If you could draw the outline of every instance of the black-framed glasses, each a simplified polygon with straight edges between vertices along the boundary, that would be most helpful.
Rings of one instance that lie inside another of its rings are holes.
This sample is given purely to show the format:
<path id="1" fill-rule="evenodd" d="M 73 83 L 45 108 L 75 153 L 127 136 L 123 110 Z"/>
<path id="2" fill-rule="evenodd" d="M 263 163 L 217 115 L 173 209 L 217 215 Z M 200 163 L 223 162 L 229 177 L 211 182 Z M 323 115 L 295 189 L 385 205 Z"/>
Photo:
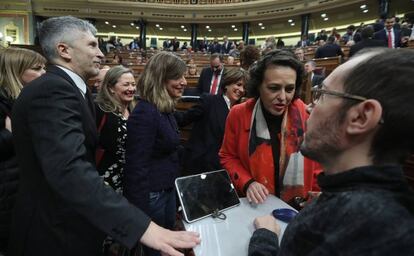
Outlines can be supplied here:
<path id="1" fill-rule="evenodd" d="M 368 99 L 362 96 L 354 95 L 346 93 L 328 90 L 326 89 L 320 88 L 318 88 L 322 86 L 318 85 L 317 85 L 312 88 L 312 102 L 313 104 L 317 104 L 323 94 L 326 94 L 335 96 L 348 99 L 360 101 L 364 101 Z"/>
<path id="2" fill-rule="evenodd" d="M 312 93 L 312 104 L 314 105 L 318 103 L 323 94 L 333 95 L 334 96 L 352 100 L 360 101 L 364 101 L 369 99 L 367 98 L 362 96 L 346 93 L 334 91 L 329 90 L 322 88 L 321 89 L 322 85 L 316 85 L 311 89 Z M 379 124 L 384 124 L 384 120 L 382 116 L 379 122 Z"/>

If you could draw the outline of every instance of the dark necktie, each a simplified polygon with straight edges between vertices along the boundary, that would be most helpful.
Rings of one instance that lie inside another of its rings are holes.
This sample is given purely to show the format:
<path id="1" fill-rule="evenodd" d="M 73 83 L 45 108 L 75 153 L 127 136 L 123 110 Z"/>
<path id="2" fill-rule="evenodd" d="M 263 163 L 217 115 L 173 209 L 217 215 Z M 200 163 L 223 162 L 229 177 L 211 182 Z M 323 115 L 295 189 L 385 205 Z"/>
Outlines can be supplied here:
<path id="1" fill-rule="evenodd" d="M 87 89 L 85 95 L 85 99 L 87 103 L 88 107 L 93 118 L 95 119 L 96 115 L 95 113 L 95 109 L 92 96 L 89 90 L 90 89 Z"/>

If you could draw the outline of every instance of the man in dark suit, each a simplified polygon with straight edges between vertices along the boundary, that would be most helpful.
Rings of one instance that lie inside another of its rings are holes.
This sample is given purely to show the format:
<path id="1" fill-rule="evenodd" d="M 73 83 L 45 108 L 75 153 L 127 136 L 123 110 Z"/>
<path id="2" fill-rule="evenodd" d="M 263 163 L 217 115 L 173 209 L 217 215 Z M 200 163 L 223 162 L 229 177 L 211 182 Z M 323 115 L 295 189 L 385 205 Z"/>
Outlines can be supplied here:
<path id="1" fill-rule="evenodd" d="M 217 53 L 211 55 L 210 60 L 210 67 L 207 67 L 202 70 L 199 78 L 197 87 L 200 95 L 205 93 L 214 95 L 219 93 L 220 89 L 221 79 L 224 71 L 223 56 Z"/>
<path id="2" fill-rule="evenodd" d="M 381 40 L 386 47 L 391 48 L 396 48 L 401 47 L 401 35 L 400 30 L 396 30 L 394 27 L 395 22 L 395 18 L 393 17 L 386 17 L 384 25 L 384 29 L 383 29 L 379 31 L 374 34 L 374 39 L 379 40 Z"/>
<path id="3" fill-rule="evenodd" d="M 174 50 L 174 52 L 178 50 L 180 43 L 176 37 L 174 37 L 171 41 L 169 45 L 169 47 L 173 52 Z"/>
<path id="4" fill-rule="evenodd" d="M 183 255 L 172 248 L 175 246 L 194 247 L 199 240 L 193 232 L 181 234 L 163 229 L 154 223 L 140 210 L 132 205 L 124 198 L 103 182 L 95 167 L 95 154 L 97 138 L 93 104 L 89 93 L 86 88 L 85 81 L 98 74 L 100 62 L 104 56 L 98 47 L 98 43 L 95 37 L 96 30 L 89 22 L 69 16 L 48 19 L 42 23 L 39 29 L 40 44 L 50 64 L 47 73 L 23 89 L 14 106 L 12 122 L 15 147 L 20 167 L 20 186 L 12 223 L 9 250 L 10 255 L 100 255 L 102 251 L 102 242 L 107 234 L 129 248 L 133 247 L 137 241 L 169 254 Z"/>
<path id="5" fill-rule="evenodd" d="M 223 44 L 221 46 L 221 53 L 224 54 L 229 54 L 229 50 L 230 51 L 232 46 L 232 42 L 230 42 L 229 43 L 228 38 L 225 34 L 223 37 Z"/>
<path id="6" fill-rule="evenodd" d="M 300 41 L 299 40 L 296 46 L 299 47 L 306 47 L 310 45 L 310 41 L 307 36 L 308 35 L 302 35 L 302 37 Z"/>
<path id="7" fill-rule="evenodd" d="M 315 58 L 320 58 L 331 57 L 340 56 L 344 57 L 344 53 L 342 52 L 341 47 L 337 44 L 335 43 L 335 39 L 336 40 L 334 36 L 330 36 L 327 41 L 325 45 L 318 47 L 315 54 Z"/>
<path id="8" fill-rule="evenodd" d="M 351 57 L 354 55 L 360 50 L 364 48 L 373 47 L 383 47 L 384 45 L 383 41 L 372 39 L 374 32 L 374 30 L 372 26 L 367 26 L 361 30 L 361 36 L 362 40 L 354 45 L 350 47 L 349 57 Z"/>
<path id="9" fill-rule="evenodd" d="M 204 37 L 203 40 L 198 40 L 198 50 L 201 52 L 207 52 L 209 42 L 208 41 L 206 37 Z"/>
<path id="10" fill-rule="evenodd" d="M 324 76 L 322 75 L 315 74 L 314 71 L 316 67 L 316 63 L 313 61 L 307 61 L 304 66 L 304 69 L 307 75 L 310 75 L 312 87 L 313 87 L 316 85 L 321 85 L 324 79 Z"/>
<path id="11" fill-rule="evenodd" d="M 213 41 L 209 46 L 209 49 L 208 50 L 211 54 L 218 53 L 220 54 L 222 49 L 222 47 L 220 43 L 219 44 L 218 39 L 216 36 Z"/>

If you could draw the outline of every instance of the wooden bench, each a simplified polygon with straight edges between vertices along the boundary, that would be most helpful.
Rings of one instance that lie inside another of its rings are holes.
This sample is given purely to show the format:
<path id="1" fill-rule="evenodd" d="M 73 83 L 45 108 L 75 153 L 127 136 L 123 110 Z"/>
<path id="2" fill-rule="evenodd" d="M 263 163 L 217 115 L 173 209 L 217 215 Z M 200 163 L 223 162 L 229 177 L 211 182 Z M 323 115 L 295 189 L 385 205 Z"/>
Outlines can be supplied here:
<path id="1" fill-rule="evenodd" d="M 412 41 L 408 41 L 408 48 L 413 49 L 414 49 L 414 40 L 410 40 Z"/>
<path id="2" fill-rule="evenodd" d="M 313 59 L 313 60 L 316 64 L 317 67 L 321 67 L 325 68 L 325 76 L 327 76 L 337 67 L 341 64 L 342 60 L 341 56 L 337 56 L 335 57 L 330 57 L 317 59 Z"/>

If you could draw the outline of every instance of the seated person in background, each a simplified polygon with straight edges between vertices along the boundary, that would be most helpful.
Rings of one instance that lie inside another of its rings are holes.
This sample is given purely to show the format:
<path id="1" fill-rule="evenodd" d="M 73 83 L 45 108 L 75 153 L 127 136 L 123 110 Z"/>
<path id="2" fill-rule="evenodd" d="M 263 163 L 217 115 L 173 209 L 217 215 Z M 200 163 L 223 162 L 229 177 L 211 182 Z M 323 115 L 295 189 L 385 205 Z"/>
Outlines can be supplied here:
<path id="1" fill-rule="evenodd" d="M 302 48 L 296 48 L 294 54 L 295 52 L 295 54 L 299 61 L 305 61 L 304 49 Z"/>
<path id="2" fill-rule="evenodd" d="M 310 41 L 307 36 L 308 35 L 302 35 L 300 42 L 299 40 L 296 46 L 299 47 L 306 47 L 310 45 Z"/>
<path id="3" fill-rule="evenodd" d="M 187 71 L 185 76 L 188 77 L 196 77 L 198 76 L 197 67 L 195 64 L 191 64 L 187 66 Z"/>
<path id="4" fill-rule="evenodd" d="M 350 47 L 349 57 L 351 57 L 357 53 L 360 50 L 364 48 L 373 47 L 383 47 L 384 45 L 383 41 L 373 39 L 374 30 L 372 26 L 367 26 L 361 30 L 361 41 Z"/>
<path id="5" fill-rule="evenodd" d="M 342 51 L 341 47 L 337 44 L 335 42 L 336 40 L 334 36 L 329 36 L 327 42 L 322 46 L 318 47 L 315 54 L 315 58 L 320 58 L 331 57 L 340 56 L 344 57 L 344 53 Z"/>
<path id="6" fill-rule="evenodd" d="M 282 38 L 278 38 L 276 45 L 276 48 L 279 49 L 280 49 L 284 48 L 285 44 Z"/>
<path id="7" fill-rule="evenodd" d="M 346 44 L 350 41 L 353 41 L 354 39 L 355 29 L 356 29 L 354 25 L 350 25 L 349 27 L 348 25 L 346 32 L 342 37 L 342 42 L 343 40 L 344 44 Z"/>
<path id="8" fill-rule="evenodd" d="M 135 37 L 133 40 L 133 41 L 130 42 L 129 47 L 130 50 L 139 50 L 141 47 L 140 39 L 139 37 Z"/>
<path id="9" fill-rule="evenodd" d="M 234 65 L 235 63 L 234 62 L 235 58 L 232 56 L 228 56 L 227 59 L 227 65 Z"/>
<path id="10" fill-rule="evenodd" d="M 187 50 L 188 46 L 187 42 L 184 42 L 182 46 L 181 45 L 181 50 Z"/>
<path id="11" fill-rule="evenodd" d="M 114 54 L 112 61 L 112 64 L 117 64 L 122 65 L 122 57 L 118 54 Z"/>
<path id="12" fill-rule="evenodd" d="M 313 190 L 314 172 L 318 166 L 315 162 L 305 158 L 299 153 L 299 147 L 302 141 L 305 130 L 305 122 L 308 117 L 305 104 L 299 99 L 300 87 L 302 82 L 303 66 L 291 52 L 280 50 L 276 50 L 265 55 L 251 68 L 249 81 L 247 87 L 248 96 L 253 98 L 232 108 L 227 118 L 223 143 L 219 153 L 221 164 L 228 172 L 240 195 L 246 195 L 249 202 L 263 203 L 270 192 L 285 201 L 294 203 L 297 197 L 306 198 L 308 191 Z"/>
<path id="13" fill-rule="evenodd" d="M 315 40 L 316 41 L 318 42 L 322 40 L 323 41 L 327 41 L 328 35 L 326 34 L 326 30 L 322 29 L 318 35 Z"/>
<path id="14" fill-rule="evenodd" d="M 308 129 L 301 150 L 304 155 L 321 163 L 324 172 L 318 176 L 318 183 L 322 191 L 321 195 L 305 207 L 288 225 L 279 248 L 280 227 L 271 215 L 260 217 L 255 220 L 256 230 L 251 238 L 248 256 L 273 255 L 414 255 L 414 192 L 406 183 L 401 165 L 408 154 L 412 152 L 414 145 L 414 123 L 412 77 L 414 70 L 414 52 L 410 50 L 393 51 L 385 49 L 376 49 L 353 58 L 337 68 L 325 79 L 323 87 L 314 91 L 314 101 L 311 107 L 311 114 L 307 122 Z"/>
<path id="15" fill-rule="evenodd" d="M 183 167 L 185 174 L 194 174 L 207 171 L 222 169 L 221 165 L 219 161 L 218 153 L 223 140 L 225 122 L 230 108 L 239 103 L 245 92 L 245 87 L 248 77 L 247 71 L 239 68 L 234 68 L 226 71 L 223 77 L 223 82 L 221 85 L 223 94 L 217 95 L 203 95 L 201 98 L 201 103 L 184 112 L 175 112 L 176 119 L 179 126 L 185 126 L 195 121 L 192 131 L 190 139 L 185 145 L 184 162 Z"/>
<path id="16" fill-rule="evenodd" d="M 310 74 L 311 81 L 312 85 L 312 87 L 316 85 L 321 85 L 323 80 L 324 80 L 324 76 L 315 74 L 314 71 L 316 67 L 316 63 L 313 61 L 307 61 L 304 66 L 305 72 L 308 76 Z"/>
<path id="17" fill-rule="evenodd" d="M 256 47 L 252 45 L 249 45 L 245 47 L 244 48 L 240 53 L 240 65 L 243 69 L 248 70 L 249 70 L 250 66 L 260 58 L 260 52 Z"/>
<path id="18" fill-rule="evenodd" d="M 341 36 L 339 33 L 338 33 L 336 28 L 333 28 L 331 32 L 330 36 L 334 36 L 335 38 L 335 40 L 340 40 Z M 326 39 L 325 42 L 327 41 Z"/>
<path id="19" fill-rule="evenodd" d="M 105 65 L 99 71 L 98 75 L 92 79 L 96 80 L 90 88 L 91 93 L 94 95 L 96 95 L 101 89 L 104 78 L 107 72 L 110 68 L 109 66 Z"/>

